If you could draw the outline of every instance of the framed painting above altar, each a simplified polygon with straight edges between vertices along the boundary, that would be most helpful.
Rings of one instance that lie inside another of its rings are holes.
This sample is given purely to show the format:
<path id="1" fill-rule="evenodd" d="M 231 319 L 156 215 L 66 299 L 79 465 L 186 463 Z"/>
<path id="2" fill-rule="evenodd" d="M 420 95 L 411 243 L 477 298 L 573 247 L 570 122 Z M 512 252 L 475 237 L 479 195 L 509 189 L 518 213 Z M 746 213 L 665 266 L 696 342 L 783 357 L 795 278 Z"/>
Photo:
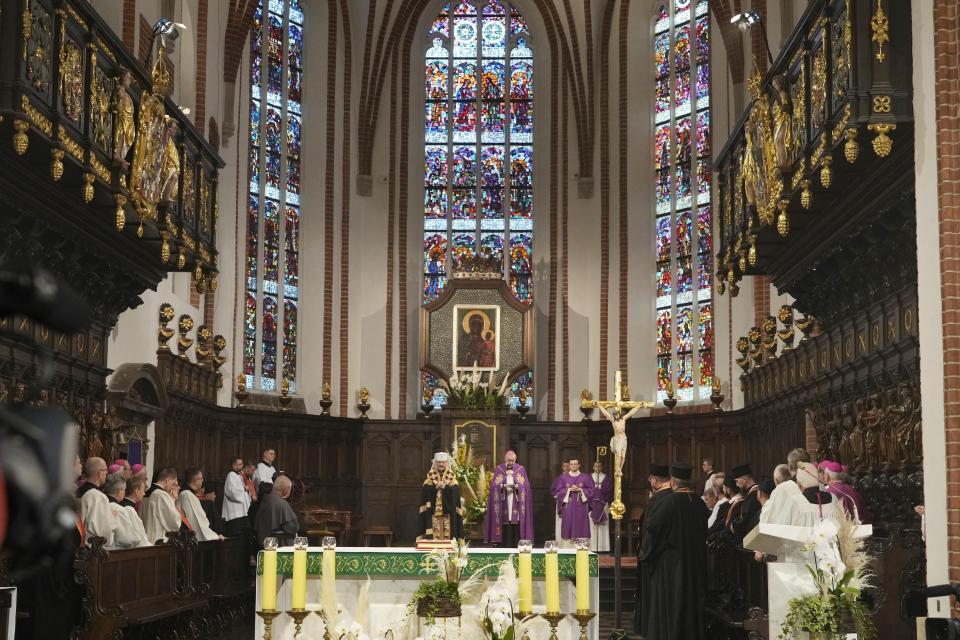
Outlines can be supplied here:
<path id="1" fill-rule="evenodd" d="M 454 369 L 458 371 L 476 369 L 480 371 L 497 371 L 499 366 L 500 324 L 500 307 L 496 305 L 454 304 L 453 349 L 452 357 L 454 364 Z"/>

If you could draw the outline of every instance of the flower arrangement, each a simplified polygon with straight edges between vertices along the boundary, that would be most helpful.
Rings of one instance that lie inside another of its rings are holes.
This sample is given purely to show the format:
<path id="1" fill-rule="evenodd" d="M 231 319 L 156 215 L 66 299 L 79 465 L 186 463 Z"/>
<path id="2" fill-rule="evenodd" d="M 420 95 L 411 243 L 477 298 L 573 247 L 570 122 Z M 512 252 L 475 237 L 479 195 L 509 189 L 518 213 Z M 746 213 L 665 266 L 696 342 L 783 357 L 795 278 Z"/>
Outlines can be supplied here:
<path id="1" fill-rule="evenodd" d="M 428 624 L 433 624 L 436 617 L 459 617 L 461 613 L 461 605 L 463 598 L 473 593 L 482 583 L 482 576 L 485 566 L 463 581 L 463 574 L 468 564 L 468 542 L 461 540 L 454 540 L 450 549 L 434 550 L 427 554 L 422 561 L 421 573 L 436 575 L 436 580 L 422 582 L 415 593 L 409 607 L 411 613 L 416 612 L 419 616 L 427 619 Z"/>
<path id="2" fill-rule="evenodd" d="M 506 406 L 508 401 L 507 393 L 509 376 L 505 375 L 499 386 L 496 385 L 494 372 L 490 372 L 487 381 L 483 382 L 483 372 L 478 370 L 476 363 L 471 371 L 461 373 L 454 371 L 448 382 L 440 380 L 438 385 L 446 391 L 448 399 L 448 406 L 479 411 L 495 411 Z"/>
<path id="3" fill-rule="evenodd" d="M 481 624 L 489 640 L 513 640 L 515 636 L 514 601 L 518 593 L 518 586 L 515 572 L 513 568 L 512 558 L 501 562 L 497 581 L 485 591 L 480 600 L 480 609 L 483 616 Z"/>
<path id="4" fill-rule="evenodd" d="M 854 626 L 860 640 L 871 640 L 876 633 L 869 609 L 860 601 L 860 595 L 870 579 L 869 563 L 870 558 L 864 550 L 864 540 L 854 536 L 858 523 L 841 510 L 842 517 L 838 523 L 830 519 L 824 519 L 814 529 L 804 548 L 813 553 L 814 565 L 807 565 L 817 590 L 814 594 L 792 599 L 778 640 L 786 640 L 795 636 L 798 631 L 806 631 L 814 638 L 825 640 L 841 637 Z"/>
<path id="5" fill-rule="evenodd" d="M 464 524 L 482 523 L 486 512 L 490 484 L 493 476 L 492 471 L 486 471 L 484 464 L 474 465 L 472 447 L 466 442 L 466 436 L 462 436 L 451 445 L 451 452 L 452 468 L 459 484 L 463 488 L 465 503 Z"/>

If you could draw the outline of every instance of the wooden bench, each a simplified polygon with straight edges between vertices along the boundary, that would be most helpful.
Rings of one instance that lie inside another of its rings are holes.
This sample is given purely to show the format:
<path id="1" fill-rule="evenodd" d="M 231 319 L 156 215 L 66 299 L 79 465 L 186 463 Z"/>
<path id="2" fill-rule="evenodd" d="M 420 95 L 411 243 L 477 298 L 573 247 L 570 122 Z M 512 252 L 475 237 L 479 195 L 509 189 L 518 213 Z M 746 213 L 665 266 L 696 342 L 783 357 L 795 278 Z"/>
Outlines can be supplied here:
<path id="1" fill-rule="evenodd" d="M 238 622 L 241 618 L 253 616 L 250 605 L 255 584 L 251 565 L 249 545 L 244 538 L 225 538 L 224 540 L 199 542 L 191 552 L 190 567 L 192 586 L 195 591 L 203 593 L 210 603 L 210 609 L 201 613 L 205 629 L 210 631 L 223 630 Z"/>
<path id="2" fill-rule="evenodd" d="M 75 579 L 86 588 L 82 608 L 82 623 L 73 637 L 81 639 L 97 639 L 114 637 L 115 632 L 129 626 L 151 624 L 163 621 L 173 626 L 180 626 L 188 631 L 183 635 L 194 635 L 195 624 L 190 619 L 195 611 L 208 605 L 208 598 L 185 587 L 182 578 L 178 580 L 178 567 L 183 570 L 181 560 L 184 549 L 178 544 L 164 544 L 152 546 L 108 551 L 104 548 L 105 538 L 89 537 L 87 545 L 78 550 L 74 561 Z"/>

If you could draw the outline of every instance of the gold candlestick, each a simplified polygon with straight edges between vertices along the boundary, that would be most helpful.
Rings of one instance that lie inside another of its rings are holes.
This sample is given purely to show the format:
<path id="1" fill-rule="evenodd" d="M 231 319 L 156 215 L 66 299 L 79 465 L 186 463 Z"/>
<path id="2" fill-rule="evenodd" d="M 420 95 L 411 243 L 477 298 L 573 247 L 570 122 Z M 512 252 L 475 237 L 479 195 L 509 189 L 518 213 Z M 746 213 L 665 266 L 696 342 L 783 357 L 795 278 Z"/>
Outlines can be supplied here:
<path id="1" fill-rule="evenodd" d="M 588 640 L 587 629 L 589 622 L 597 615 L 586 610 L 579 610 L 575 613 L 570 615 L 575 619 L 576 619 L 580 627 L 580 635 L 579 640 Z"/>
<path id="2" fill-rule="evenodd" d="M 274 619 L 281 613 L 280 611 L 271 609 L 271 610 L 256 611 L 256 614 L 263 619 L 264 625 L 264 631 L 263 640 L 272 640 L 272 624 Z"/>
<path id="3" fill-rule="evenodd" d="M 567 615 L 557 612 L 546 612 L 548 613 L 539 614 L 550 624 L 550 633 L 549 640 L 558 640 L 557 629 L 559 622 L 564 619 Z"/>
<path id="4" fill-rule="evenodd" d="M 295 640 L 301 640 L 301 630 L 302 624 L 306 617 L 312 613 L 311 611 L 304 609 L 292 609 L 286 612 L 294 621 L 295 627 L 295 631 L 294 636 Z"/>

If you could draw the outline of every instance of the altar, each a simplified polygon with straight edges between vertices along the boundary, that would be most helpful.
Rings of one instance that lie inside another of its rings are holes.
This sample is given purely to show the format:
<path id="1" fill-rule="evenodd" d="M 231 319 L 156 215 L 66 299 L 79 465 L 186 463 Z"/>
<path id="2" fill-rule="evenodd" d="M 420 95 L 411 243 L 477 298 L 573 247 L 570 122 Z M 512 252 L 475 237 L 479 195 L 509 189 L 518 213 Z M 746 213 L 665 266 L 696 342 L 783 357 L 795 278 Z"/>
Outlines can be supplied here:
<path id="1" fill-rule="evenodd" d="M 371 640 L 382 638 L 387 629 L 394 629 L 395 640 L 403 640 L 402 626 L 408 611 L 407 607 L 420 583 L 433 577 L 421 572 L 421 565 L 426 553 L 413 548 L 381 548 L 341 547 L 336 549 L 336 591 L 338 605 L 351 620 L 355 617 L 361 587 L 370 579 L 368 594 Z M 470 549 L 468 564 L 464 572 L 465 577 L 481 571 L 491 583 L 496 580 L 499 564 L 512 554 L 516 568 L 516 549 Z M 559 550 L 560 610 L 565 612 L 575 612 L 575 550 Z M 277 554 L 278 589 L 277 608 L 284 611 L 290 608 L 293 556 L 293 547 L 281 547 Z M 307 610 L 320 610 L 322 553 L 320 548 L 310 547 L 307 556 Z M 545 566 L 543 549 L 535 549 L 532 554 L 533 594 L 533 611 L 541 614 L 545 609 Z M 589 564 L 591 611 L 597 612 L 599 599 L 599 571 L 597 554 L 590 553 Z M 293 621 L 286 615 L 279 615 L 273 623 L 273 639 L 291 640 L 295 637 Z M 323 638 L 323 626 L 320 616 L 311 614 L 303 624 L 303 638 Z M 574 619 L 567 617 L 558 626 L 558 640 L 576 640 L 581 635 Z M 546 640 L 550 634 L 546 621 L 538 619 L 530 625 L 530 640 Z M 480 615 L 475 602 L 465 602 L 462 607 L 464 624 Z M 261 551 L 257 563 L 256 604 L 261 602 L 263 560 Z M 599 640 L 599 621 L 594 617 L 587 629 L 589 640 Z M 255 639 L 263 638 L 263 621 L 257 616 Z M 414 621 L 415 637 L 422 636 Z M 460 635 L 451 633 L 448 637 L 452 640 Z"/>

